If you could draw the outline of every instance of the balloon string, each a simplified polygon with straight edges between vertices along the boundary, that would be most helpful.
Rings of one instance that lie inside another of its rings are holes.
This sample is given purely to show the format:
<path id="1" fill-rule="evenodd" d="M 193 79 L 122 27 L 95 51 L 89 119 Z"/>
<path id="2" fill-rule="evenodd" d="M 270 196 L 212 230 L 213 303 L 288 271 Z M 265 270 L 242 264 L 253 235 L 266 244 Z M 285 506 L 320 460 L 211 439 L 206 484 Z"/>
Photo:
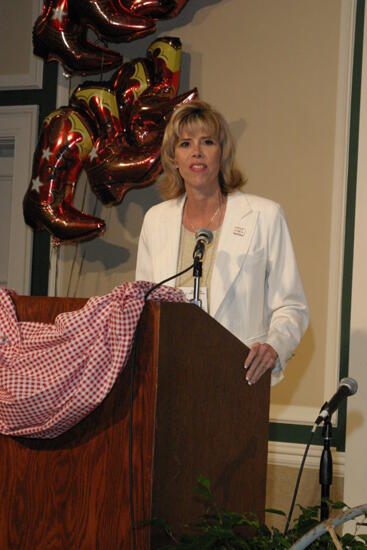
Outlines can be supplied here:
<path id="1" fill-rule="evenodd" d="M 52 254 L 56 254 L 55 269 L 54 288 L 54 296 L 57 297 L 58 293 L 57 291 L 58 287 L 59 272 L 60 252 L 60 248 L 61 244 L 59 240 L 51 236 L 51 252 Z"/>
<path id="2" fill-rule="evenodd" d="M 78 241 L 75 245 L 75 249 L 70 272 L 68 284 L 67 295 L 69 297 L 70 290 L 71 288 L 71 284 L 74 270 L 77 258 L 79 246 L 79 242 Z M 85 206 L 86 201 L 86 197 L 87 187 L 85 183 L 84 190 L 82 200 L 81 210 L 83 211 Z M 76 288 L 73 294 L 73 297 L 75 297 L 78 284 L 78 282 L 80 274 L 80 270 L 79 268 L 79 273 L 77 278 L 76 287 Z"/>
<path id="3" fill-rule="evenodd" d="M 60 252 L 60 245 L 58 245 L 56 251 L 56 262 L 55 271 L 54 296 L 57 297 L 58 293 L 58 288 L 59 272 Z"/>
<path id="4" fill-rule="evenodd" d="M 74 290 L 73 297 L 76 297 L 79 286 L 79 284 L 81 277 L 85 259 L 86 254 L 86 250 L 84 249 L 79 267 L 79 269 Z M 85 184 L 84 189 L 81 209 L 84 210 L 86 202 L 87 192 L 87 184 Z M 95 197 L 94 207 L 93 210 L 92 215 L 95 216 L 97 208 L 97 197 Z M 77 246 L 76 248 L 76 252 L 74 255 L 72 270 L 73 271 L 76 260 Z M 70 280 L 69 278 L 69 284 L 70 282 L 71 278 Z"/>
<path id="5" fill-rule="evenodd" d="M 87 185 L 85 182 L 84 188 L 82 202 L 81 207 L 81 211 L 83 212 L 85 208 L 87 192 Z"/>
<path id="6" fill-rule="evenodd" d="M 76 297 L 79 285 L 79 280 L 80 282 L 83 267 L 86 253 L 86 249 L 84 249 L 79 267 L 78 275 L 77 278 L 74 292 L 73 296 L 74 298 Z"/>
<path id="7" fill-rule="evenodd" d="M 92 215 L 95 216 L 97 209 L 97 197 L 95 197 L 95 201 L 93 210 Z"/>
<path id="8" fill-rule="evenodd" d="M 100 82 L 103 80 L 104 66 L 105 53 L 106 52 L 102 51 L 101 62 L 100 81 Z M 105 40 L 101 39 L 97 39 L 94 43 L 98 46 L 98 44 L 102 44 L 107 50 L 108 48 L 108 44 Z"/>
<path id="9" fill-rule="evenodd" d="M 73 297 L 76 297 L 81 277 L 86 254 L 86 250 L 84 250 L 83 253 L 82 258 L 80 263 L 78 275 L 74 292 Z M 110 223 L 109 224 L 111 217 L 112 213 L 112 209 L 110 209 L 108 213 L 108 218 L 107 216 L 106 224 L 107 228 L 109 227 Z M 93 211 L 93 215 L 95 215 L 97 207 L 97 197 L 95 200 L 95 205 Z"/>
<path id="10" fill-rule="evenodd" d="M 78 250 L 79 243 L 77 242 L 75 246 L 75 250 L 71 268 L 69 276 L 68 286 L 67 291 L 67 297 L 69 297 L 70 290 L 72 278 L 73 273 L 76 261 L 77 254 Z"/>

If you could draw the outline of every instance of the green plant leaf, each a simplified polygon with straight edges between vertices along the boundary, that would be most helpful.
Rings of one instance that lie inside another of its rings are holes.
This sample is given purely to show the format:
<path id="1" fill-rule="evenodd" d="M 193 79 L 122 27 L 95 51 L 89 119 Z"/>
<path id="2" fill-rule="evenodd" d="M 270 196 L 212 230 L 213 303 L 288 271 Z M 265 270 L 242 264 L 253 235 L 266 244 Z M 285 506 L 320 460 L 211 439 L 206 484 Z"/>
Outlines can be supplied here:
<path id="1" fill-rule="evenodd" d="M 285 536 L 276 528 L 267 526 L 260 523 L 254 514 L 243 514 L 238 512 L 224 511 L 219 509 L 211 490 L 211 483 L 205 476 L 199 475 L 195 493 L 199 495 L 208 506 L 204 514 L 200 516 L 196 522 L 185 527 L 185 533 L 174 536 L 170 524 L 160 518 L 153 518 L 151 524 L 164 530 L 172 539 L 172 543 L 161 548 L 160 550 L 277 550 L 288 549 L 311 529 L 319 525 L 320 506 L 307 506 L 297 505 L 300 511 L 291 528 Z M 337 535 L 344 550 L 362 550 L 367 548 L 367 535 L 358 534 L 358 526 L 364 524 L 357 524 L 355 534 L 346 533 L 341 537 Z M 334 544 L 329 533 L 325 533 L 308 547 L 313 550 L 335 550 Z M 326 500 L 330 510 L 350 509 L 345 503 L 340 501 L 334 502 Z M 266 512 L 286 517 L 286 515 L 282 510 L 270 508 Z"/>
<path id="2" fill-rule="evenodd" d="M 204 476 L 200 474 L 197 479 L 199 485 L 203 486 L 204 487 L 209 490 L 211 489 L 211 484 L 209 479 Z"/>
<path id="3" fill-rule="evenodd" d="M 350 507 L 345 503 L 341 501 L 328 501 L 329 506 L 333 509 L 337 510 L 338 509 L 350 509 Z"/>

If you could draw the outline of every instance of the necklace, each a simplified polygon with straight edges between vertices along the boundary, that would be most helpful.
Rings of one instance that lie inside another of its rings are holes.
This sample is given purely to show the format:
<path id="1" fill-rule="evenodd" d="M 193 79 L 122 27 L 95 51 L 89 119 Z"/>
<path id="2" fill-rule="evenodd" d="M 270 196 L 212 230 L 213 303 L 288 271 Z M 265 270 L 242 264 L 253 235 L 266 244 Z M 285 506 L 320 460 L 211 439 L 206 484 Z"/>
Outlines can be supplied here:
<path id="1" fill-rule="evenodd" d="M 220 193 L 219 199 L 219 203 L 217 208 L 205 226 L 209 229 L 212 223 L 217 216 L 220 211 L 221 214 L 223 203 L 222 196 Z M 195 228 L 191 221 L 189 220 L 186 207 L 186 203 L 185 205 L 185 209 L 184 214 L 186 224 L 188 225 L 193 232 L 197 232 L 195 231 L 199 228 Z"/>

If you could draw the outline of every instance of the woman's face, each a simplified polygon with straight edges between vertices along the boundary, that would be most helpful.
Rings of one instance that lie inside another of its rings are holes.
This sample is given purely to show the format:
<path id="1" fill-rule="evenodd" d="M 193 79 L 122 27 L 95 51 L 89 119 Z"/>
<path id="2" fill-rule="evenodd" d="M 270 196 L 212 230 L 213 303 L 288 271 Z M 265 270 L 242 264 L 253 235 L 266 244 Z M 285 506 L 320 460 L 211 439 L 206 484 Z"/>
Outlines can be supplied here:
<path id="1" fill-rule="evenodd" d="M 221 147 L 215 135 L 207 128 L 198 126 L 191 128 L 187 128 L 183 130 L 176 145 L 174 158 L 176 166 L 185 183 L 186 193 L 194 189 L 209 194 L 217 190 L 219 186 L 219 175 L 221 159 Z"/>

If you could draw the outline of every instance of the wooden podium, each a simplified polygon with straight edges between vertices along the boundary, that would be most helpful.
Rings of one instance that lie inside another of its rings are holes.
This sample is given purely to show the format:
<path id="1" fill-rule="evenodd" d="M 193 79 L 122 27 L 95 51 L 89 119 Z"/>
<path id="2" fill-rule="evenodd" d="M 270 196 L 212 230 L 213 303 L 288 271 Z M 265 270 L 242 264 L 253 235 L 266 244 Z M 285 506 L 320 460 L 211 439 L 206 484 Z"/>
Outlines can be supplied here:
<path id="1" fill-rule="evenodd" d="M 178 527 L 197 519 L 204 507 L 193 494 L 199 473 L 210 478 L 219 507 L 238 512 L 251 511 L 264 519 L 270 382 L 268 375 L 251 388 L 244 381 L 243 362 L 249 350 L 241 342 L 195 305 L 149 302 L 143 311 L 138 330 L 132 411 L 130 404 L 131 360 L 101 406 L 71 430 L 55 439 L 34 439 L 0 436 L 0 505 L 0 549 L 25 549 L 132 550 L 131 511 L 131 486 L 136 524 L 156 515 Z M 57 313 L 81 308 L 87 300 L 18 296 L 14 298 L 19 319 L 52 322 Z M 135 529 L 136 547 L 141 550 L 159 548 L 159 538 L 151 537 L 150 526 Z M 130 419 L 132 419 L 132 453 L 129 453 Z"/>

